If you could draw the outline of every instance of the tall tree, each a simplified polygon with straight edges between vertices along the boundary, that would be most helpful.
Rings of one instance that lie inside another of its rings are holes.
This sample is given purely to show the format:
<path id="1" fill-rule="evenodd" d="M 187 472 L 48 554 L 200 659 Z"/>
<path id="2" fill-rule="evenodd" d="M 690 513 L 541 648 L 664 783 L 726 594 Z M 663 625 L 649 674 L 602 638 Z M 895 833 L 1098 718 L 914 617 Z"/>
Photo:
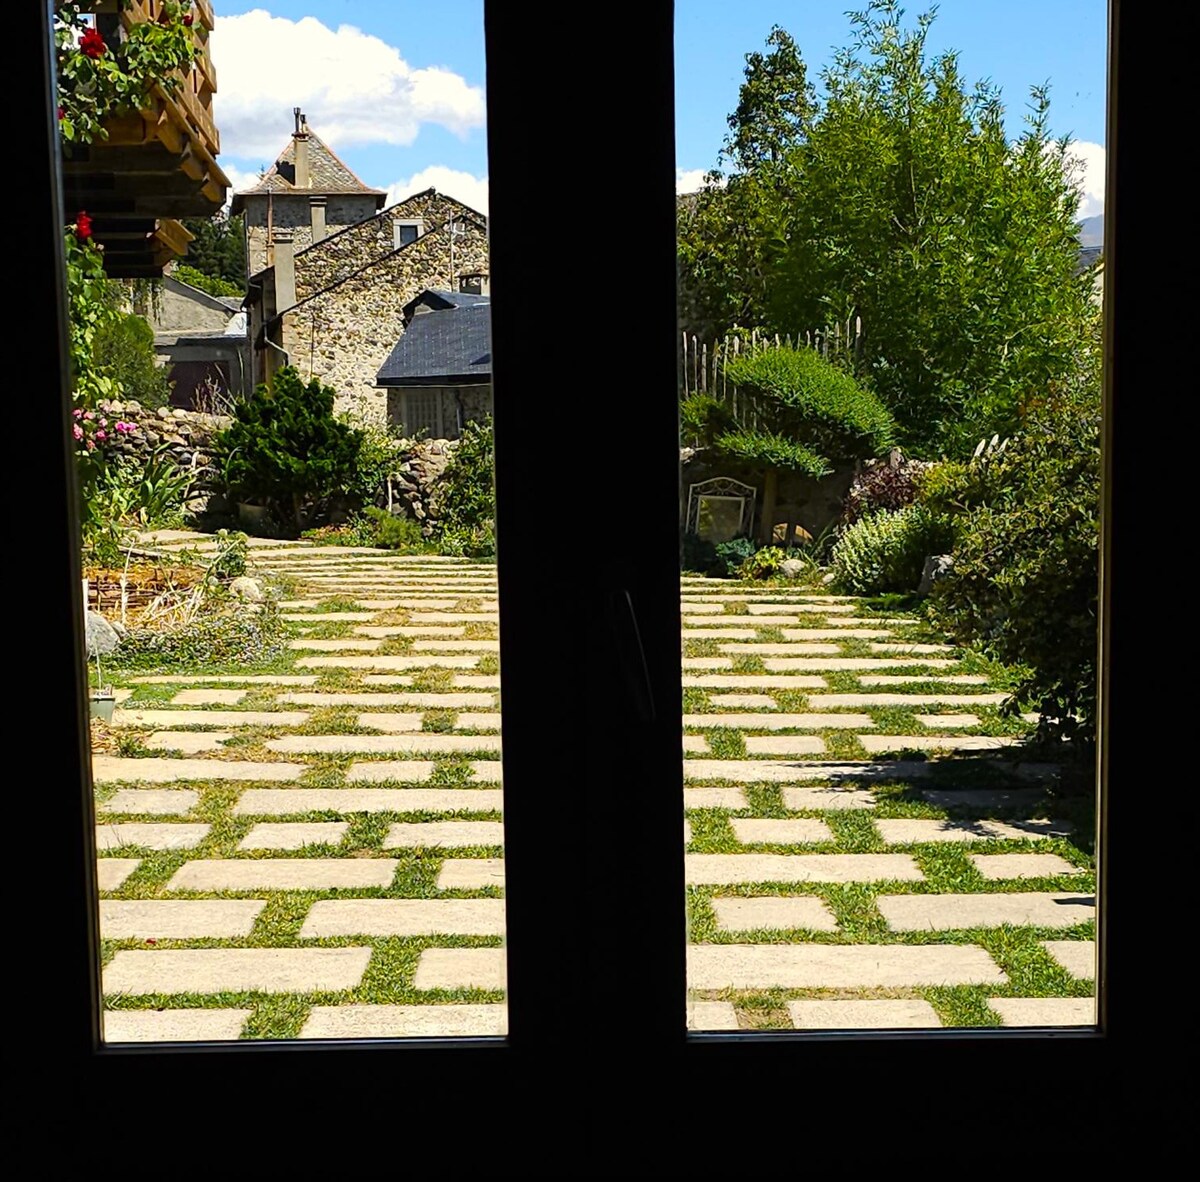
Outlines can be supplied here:
<path id="1" fill-rule="evenodd" d="M 222 211 L 209 218 L 186 219 L 183 224 L 194 236 L 183 261 L 187 266 L 204 275 L 237 286 L 239 291 L 244 292 L 247 278 L 246 271 L 245 236 L 242 216 L 231 217 Z"/>

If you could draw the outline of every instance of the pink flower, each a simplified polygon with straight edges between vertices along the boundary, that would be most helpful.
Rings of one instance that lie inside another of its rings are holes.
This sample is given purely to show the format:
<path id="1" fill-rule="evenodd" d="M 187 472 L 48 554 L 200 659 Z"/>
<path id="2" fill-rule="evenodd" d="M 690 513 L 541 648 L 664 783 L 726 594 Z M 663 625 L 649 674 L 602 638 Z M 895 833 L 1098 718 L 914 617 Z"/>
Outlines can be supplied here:
<path id="1" fill-rule="evenodd" d="M 77 419 L 81 418 L 83 414 L 83 410 L 79 408 L 75 408 L 72 412 L 73 417 Z"/>
<path id="2" fill-rule="evenodd" d="M 82 417 L 86 420 L 94 420 L 95 416 L 94 412 L 90 411 L 85 411 Z"/>
<path id="3" fill-rule="evenodd" d="M 107 437 L 107 433 L 103 430 L 97 430 L 95 433 L 95 439 L 98 441 L 104 441 Z"/>
<path id="4" fill-rule="evenodd" d="M 88 452 L 95 450 L 95 444 L 89 439 L 86 444 Z"/>
<path id="5" fill-rule="evenodd" d="M 134 432 L 138 429 L 135 423 L 123 421 L 117 421 L 115 425 L 115 430 L 121 434 L 129 434 Z"/>
<path id="6" fill-rule="evenodd" d="M 108 423 L 106 418 L 101 418 L 98 424 L 102 427 L 107 427 Z"/>
<path id="7" fill-rule="evenodd" d="M 81 427 L 77 424 L 75 424 L 72 429 L 75 440 L 79 441 L 83 439 L 84 433 Z"/>

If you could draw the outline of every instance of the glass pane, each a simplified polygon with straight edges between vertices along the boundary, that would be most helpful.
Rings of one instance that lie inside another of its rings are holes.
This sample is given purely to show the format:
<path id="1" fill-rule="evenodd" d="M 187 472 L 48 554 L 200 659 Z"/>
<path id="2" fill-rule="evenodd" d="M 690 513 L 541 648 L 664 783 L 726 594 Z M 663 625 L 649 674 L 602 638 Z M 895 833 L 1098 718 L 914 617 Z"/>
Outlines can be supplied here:
<path id="1" fill-rule="evenodd" d="M 426 24 L 411 50 L 386 13 L 362 6 L 353 28 L 257 11 L 212 19 L 210 8 L 140 0 L 122 13 L 85 16 L 60 50 L 58 103 L 67 167 L 71 312 L 77 338 L 74 426 L 81 477 L 106 1040 L 113 1042 L 504 1034 L 506 1029 L 501 755 L 487 297 L 453 300 L 456 270 L 487 274 L 486 186 L 481 5 L 406 19 Z M 178 96 L 155 99 L 171 137 L 145 146 L 115 110 L 90 123 L 97 97 L 74 88 L 88 57 L 133 70 L 125 38 L 147 20 L 176 29 L 194 56 Z M 459 443 L 437 438 L 438 391 L 417 391 L 414 412 L 433 438 L 415 443 L 386 428 L 386 401 L 421 366 L 424 380 L 472 372 L 480 420 Z M 421 179 L 445 171 L 434 140 L 425 159 L 394 145 L 394 127 L 453 121 L 456 184 Z M 176 406 L 166 373 L 217 364 L 230 381 Z M 254 62 L 269 39 L 296 92 L 268 94 Z M 395 222 L 408 218 L 429 228 L 407 248 L 403 274 L 392 267 Z M 474 371 L 429 345 L 441 337 L 471 343 Z M 422 76 L 456 94 L 454 111 L 421 94 Z M 189 169 L 216 152 L 219 126 L 222 156 L 200 184 Z M 404 77 L 380 78 L 389 60 Z"/>
<path id="2" fill-rule="evenodd" d="M 943 3 L 929 24 L 881 6 L 858 18 L 834 3 L 677 6 L 676 38 L 685 812 L 690 1028 L 773 1030 L 1087 1026 L 1095 1023 L 1094 731 L 1106 10 L 1103 1 L 1014 12 L 1000 2 Z M 746 522 L 738 500 L 694 491 L 734 480 L 750 487 Z M 1035 89 L 1029 85 L 1050 78 L 1055 101 Z"/>

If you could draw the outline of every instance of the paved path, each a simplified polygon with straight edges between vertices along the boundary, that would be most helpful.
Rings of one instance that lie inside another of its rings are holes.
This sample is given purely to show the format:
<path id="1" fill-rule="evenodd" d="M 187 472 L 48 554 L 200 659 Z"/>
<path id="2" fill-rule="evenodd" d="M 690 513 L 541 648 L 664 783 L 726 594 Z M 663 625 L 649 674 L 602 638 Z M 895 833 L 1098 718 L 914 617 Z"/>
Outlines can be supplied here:
<path id="1" fill-rule="evenodd" d="M 503 847 L 495 568 L 470 561 L 268 542 L 253 547 L 259 572 L 290 576 L 296 589 L 282 607 L 295 636 L 284 668 L 263 672 L 132 677 L 114 724 L 142 746 L 95 759 L 108 1038 L 128 1040 L 496 1034 L 504 1032 Z M 1002 719 L 987 671 L 919 632 L 910 618 L 873 614 L 861 602 L 791 588 L 683 578 L 686 881 L 692 926 L 688 1022 L 694 1029 L 927 1027 L 945 1024 L 1068 1025 L 1091 1022 L 1093 882 L 1074 821 L 1047 799 L 1046 768 L 1020 762 L 1019 745 L 1028 721 Z"/>

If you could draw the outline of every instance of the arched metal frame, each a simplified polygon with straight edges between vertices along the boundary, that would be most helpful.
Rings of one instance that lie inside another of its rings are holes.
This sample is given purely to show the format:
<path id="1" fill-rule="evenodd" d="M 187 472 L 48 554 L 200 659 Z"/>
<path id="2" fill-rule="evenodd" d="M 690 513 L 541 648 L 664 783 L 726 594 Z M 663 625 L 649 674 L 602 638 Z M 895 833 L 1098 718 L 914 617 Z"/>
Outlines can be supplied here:
<path id="1" fill-rule="evenodd" d="M 688 506 L 684 530 L 689 533 L 697 533 L 700 503 L 703 498 L 742 501 L 742 506 L 738 534 L 747 533 L 752 529 L 757 491 L 755 487 L 731 478 L 718 477 L 690 485 Z"/>

